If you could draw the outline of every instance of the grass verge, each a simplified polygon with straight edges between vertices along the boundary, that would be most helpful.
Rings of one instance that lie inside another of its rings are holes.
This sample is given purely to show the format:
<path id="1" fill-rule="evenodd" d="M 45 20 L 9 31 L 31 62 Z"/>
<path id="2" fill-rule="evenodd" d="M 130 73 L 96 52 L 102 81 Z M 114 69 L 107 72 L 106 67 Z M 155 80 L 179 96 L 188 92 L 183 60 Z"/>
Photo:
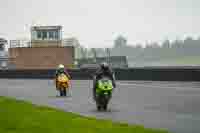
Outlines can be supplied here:
<path id="1" fill-rule="evenodd" d="M 66 113 L 66 112 L 47 107 L 39 106 L 34 105 L 30 103 L 4 97 L 0 97 L 0 133 L 82 133 L 137 133 L 167 133 L 167 131 L 163 131 L 154 129 L 147 129 L 142 126 L 134 126 L 126 124 L 119 123 L 115 123 L 111 121 L 107 120 L 98 120 L 94 118 L 90 118 L 84 117 L 71 113 Z"/>

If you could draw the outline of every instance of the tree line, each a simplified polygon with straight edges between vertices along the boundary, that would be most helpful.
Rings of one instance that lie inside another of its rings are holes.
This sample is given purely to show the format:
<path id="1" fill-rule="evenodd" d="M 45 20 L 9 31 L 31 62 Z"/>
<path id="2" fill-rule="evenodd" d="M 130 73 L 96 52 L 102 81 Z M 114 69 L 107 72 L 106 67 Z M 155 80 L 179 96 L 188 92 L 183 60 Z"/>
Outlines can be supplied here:
<path id="1" fill-rule="evenodd" d="M 128 45 L 127 43 L 127 39 L 122 36 L 119 36 L 114 42 L 114 46 L 111 48 L 109 48 L 110 55 L 113 56 L 125 56 L 129 57 L 134 60 L 159 60 L 176 58 L 188 56 L 200 56 L 200 38 L 198 39 L 193 39 L 192 37 L 188 37 L 183 40 L 178 40 L 172 41 L 166 40 L 161 43 L 163 44 L 159 44 L 155 42 L 153 43 L 147 43 L 143 48 L 141 44 L 133 45 Z M 89 57 L 94 58 L 99 57 L 103 57 L 108 55 L 107 49 L 105 48 L 95 48 L 87 49 L 82 47 L 79 52 L 82 58 L 86 58 Z"/>
<path id="2" fill-rule="evenodd" d="M 146 59 L 167 59 L 180 57 L 187 56 L 200 56 L 200 38 L 198 39 L 194 39 L 191 37 L 187 37 L 186 39 L 182 40 L 178 40 L 172 41 L 166 40 L 160 45 L 157 43 L 146 44 L 146 45 L 144 48 L 140 45 L 139 44 L 135 46 L 129 45 L 128 46 L 125 42 L 120 44 L 120 40 L 118 45 L 118 43 L 115 43 L 114 47 L 112 49 L 112 54 L 115 55 L 121 55 L 133 57 L 141 59 L 141 58 Z"/>

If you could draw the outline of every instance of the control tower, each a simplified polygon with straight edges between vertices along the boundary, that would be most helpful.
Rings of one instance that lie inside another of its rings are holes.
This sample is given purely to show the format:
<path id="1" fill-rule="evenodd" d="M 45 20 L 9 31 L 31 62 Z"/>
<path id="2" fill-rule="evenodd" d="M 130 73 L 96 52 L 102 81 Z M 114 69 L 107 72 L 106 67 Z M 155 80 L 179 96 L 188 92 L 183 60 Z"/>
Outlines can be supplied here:
<path id="1" fill-rule="evenodd" d="M 30 45 L 27 46 L 29 47 L 21 47 L 21 45 L 16 47 L 9 48 L 9 56 L 10 61 L 9 63 L 13 65 L 15 69 L 55 69 L 59 64 L 63 64 L 68 68 L 69 68 L 73 67 L 74 61 L 74 55 L 75 53 L 74 46 L 62 46 L 62 27 L 60 26 L 33 26 L 35 27 L 31 27 L 31 41 Z"/>
<path id="2" fill-rule="evenodd" d="M 31 47 L 58 47 L 62 46 L 62 26 L 35 26 L 31 27 Z"/>

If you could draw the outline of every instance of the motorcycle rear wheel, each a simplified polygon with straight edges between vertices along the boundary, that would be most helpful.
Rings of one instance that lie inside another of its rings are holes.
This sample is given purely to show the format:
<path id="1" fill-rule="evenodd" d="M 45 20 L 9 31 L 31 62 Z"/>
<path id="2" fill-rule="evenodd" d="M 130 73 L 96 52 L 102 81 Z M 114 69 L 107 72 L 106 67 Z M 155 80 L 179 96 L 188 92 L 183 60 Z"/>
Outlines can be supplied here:
<path id="1" fill-rule="evenodd" d="M 101 106 L 99 105 L 97 105 L 97 110 L 100 111 L 101 110 Z"/>
<path id="2" fill-rule="evenodd" d="M 66 96 L 67 94 L 66 89 L 60 89 L 60 96 Z"/>
<path id="3" fill-rule="evenodd" d="M 106 112 L 107 108 L 107 104 L 105 104 L 104 106 L 103 104 L 103 108 Z"/>

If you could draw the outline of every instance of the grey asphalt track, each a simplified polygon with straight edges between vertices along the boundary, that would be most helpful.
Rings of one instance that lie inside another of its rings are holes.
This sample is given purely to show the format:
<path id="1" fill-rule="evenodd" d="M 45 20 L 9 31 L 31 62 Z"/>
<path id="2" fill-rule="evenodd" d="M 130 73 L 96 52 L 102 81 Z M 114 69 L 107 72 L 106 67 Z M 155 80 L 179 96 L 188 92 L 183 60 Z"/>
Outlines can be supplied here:
<path id="1" fill-rule="evenodd" d="M 89 116 L 106 119 L 111 119 L 115 121 L 126 122 L 133 124 L 142 124 L 146 127 L 167 129 L 171 132 L 178 133 L 200 133 L 200 82 L 160 82 L 156 81 L 152 82 L 148 81 L 117 81 L 117 87 L 113 93 L 113 97 L 109 105 L 109 110 L 106 112 L 100 112 L 96 111 L 96 106 L 92 99 L 92 94 L 90 89 L 92 86 L 92 81 L 84 80 L 86 81 L 75 80 L 77 81 L 72 81 L 72 95 L 65 98 L 56 97 L 57 93 L 55 89 L 54 84 L 52 80 L 39 80 L 8 79 L 0 79 L 0 96 L 9 96 L 28 101 L 30 101 L 35 104 L 52 106 L 67 111 L 78 113 L 82 115 Z"/>

